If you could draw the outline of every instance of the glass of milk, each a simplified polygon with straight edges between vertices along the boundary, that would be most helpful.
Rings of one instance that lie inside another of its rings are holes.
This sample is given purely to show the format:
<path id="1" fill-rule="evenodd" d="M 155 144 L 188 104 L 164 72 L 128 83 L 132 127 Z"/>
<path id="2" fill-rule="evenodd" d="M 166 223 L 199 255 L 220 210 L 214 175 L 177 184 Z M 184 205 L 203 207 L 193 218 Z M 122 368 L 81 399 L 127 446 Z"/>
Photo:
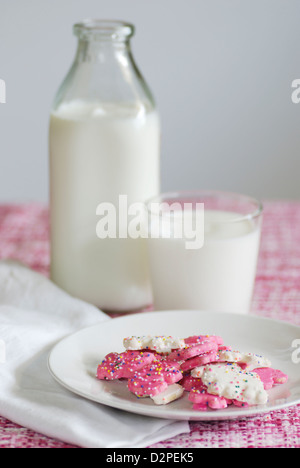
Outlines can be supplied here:
<path id="1" fill-rule="evenodd" d="M 114 206 L 118 215 L 127 216 L 123 212 L 119 213 L 119 196 L 127 196 L 128 205 L 144 201 L 160 193 L 160 143 L 161 135 L 159 114 L 153 96 L 132 55 L 131 42 L 135 29 L 132 24 L 119 21 L 101 20 L 86 20 L 75 25 L 73 31 L 78 40 L 75 58 L 55 97 L 50 116 L 49 137 L 51 248 L 51 279 L 60 287 L 70 294 L 93 304 L 106 311 L 123 312 L 140 309 L 151 304 L 152 299 L 145 241 L 128 237 L 102 238 L 97 237 L 97 227 L 100 220 L 98 206 L 106 203 Z"/>
<path id="2" fill-rule="evenodd" d="M 147 238 L 148 256 L 150 267 L 154 306 L 156 310 L 190 309 L 238 313 L 248 313 L 250 310 L 255 279 L 260 242 L 263 207 L 259 201 L 244 195 L 215 191 L 197 191 L 184 193 L 167 193 L 151 199 L 147 203 L 147 221 L 148 225 Z"/>

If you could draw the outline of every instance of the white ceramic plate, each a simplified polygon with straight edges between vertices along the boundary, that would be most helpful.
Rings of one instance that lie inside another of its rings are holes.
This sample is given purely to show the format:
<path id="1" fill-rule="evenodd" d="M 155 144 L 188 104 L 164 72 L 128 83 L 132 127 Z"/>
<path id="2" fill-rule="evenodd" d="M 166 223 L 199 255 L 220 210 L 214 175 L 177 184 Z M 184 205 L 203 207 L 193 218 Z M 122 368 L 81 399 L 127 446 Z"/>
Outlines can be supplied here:
<path id="1" fill-rule="evenodd" d="M 90 400 L 118 409 L 147 416 L 169 419 L 184 420 L 216 420 L 249 417 L 300 403 L 300 365 L 295 362 L 300 354 L 292 345 L 295 340 L 300 340 L 300 328 L 283 322 L 262 318 L 252 315 L 248 316 L 197 311 L 168 311 L 166 312 L 154 312 L 130 315 L 102 322 L 95 326 L 84 329 L 64 339 L 54 347 L 49 357 L 49 369 L 54 378 L 63 386 L 72 392 Z M 205 412 L 198 412 L 192 409 L 192 404 L 188 401 L 186 391 L 182 398 L 165 406 L 156 406 L 150 398 L 138 399 L 128 391 L 126 381 L 98 381 L 95 376 L 98 363 L 111 351 L 120 352 L 124 351 L 122 344 L 124 337 L 145 334 L 185 337 L 197 334 L 214 334 L 222 336 L 225 344 L 244 352 L 253 352 L 270 358 L 273 367 L 281 370 L 289 376 L 289 381 L 270 390 L 268 405 L 240 408 L 232 405 L 222 410 L 209 410 Z"/>

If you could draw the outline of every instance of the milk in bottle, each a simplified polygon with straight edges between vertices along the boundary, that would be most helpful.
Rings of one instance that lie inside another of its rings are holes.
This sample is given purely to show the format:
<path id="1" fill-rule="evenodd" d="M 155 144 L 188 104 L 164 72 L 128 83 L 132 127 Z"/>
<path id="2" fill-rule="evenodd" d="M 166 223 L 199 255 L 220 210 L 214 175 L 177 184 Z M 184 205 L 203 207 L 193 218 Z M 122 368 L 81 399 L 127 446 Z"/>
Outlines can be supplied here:
<path id="1" fill-rule="evenodd" d="M 151 303 L 151 293 L 145 239 L 117 238 L 99 239 L 96 234 L 97 217 L 96 210 L 99 203 L 110 202 L 118 209 L 119 195 L 127 195 L 128 203 L 141 202 L 159 193 L 160 171 L 160 119 L 150 92 L 133 61 L 129 40 L 133 33 L 133 26 L 120 22 L 87 21 L 75 26 L 74 30 L 79 39 L 79 43 L 75 61 L 57 96 L 51 113 L 49 136 L 50 166 L 51 244 L 51 279 L 68 293 L 94 304 L 104 310 L 119 312 L 138 309 Z"/>

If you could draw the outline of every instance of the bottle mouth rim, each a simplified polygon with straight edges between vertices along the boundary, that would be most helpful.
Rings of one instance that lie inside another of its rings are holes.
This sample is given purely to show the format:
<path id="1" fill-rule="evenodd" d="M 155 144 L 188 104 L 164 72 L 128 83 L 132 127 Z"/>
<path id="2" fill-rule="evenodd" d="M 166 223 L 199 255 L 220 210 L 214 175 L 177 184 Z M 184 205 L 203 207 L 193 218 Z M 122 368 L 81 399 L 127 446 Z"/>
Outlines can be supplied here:
<path id="1" fill-rule="evenodd" d="M 93 37 L 101 39 L 108 39 L 124 41 L 134 35 L 135 29 L 134 25 L 128 22 L 116 20 L 92 19 L 86 19 L 78 23 L 74 24 L 73 31 L 76 36 L 80 38 L 85 38 Z"/>

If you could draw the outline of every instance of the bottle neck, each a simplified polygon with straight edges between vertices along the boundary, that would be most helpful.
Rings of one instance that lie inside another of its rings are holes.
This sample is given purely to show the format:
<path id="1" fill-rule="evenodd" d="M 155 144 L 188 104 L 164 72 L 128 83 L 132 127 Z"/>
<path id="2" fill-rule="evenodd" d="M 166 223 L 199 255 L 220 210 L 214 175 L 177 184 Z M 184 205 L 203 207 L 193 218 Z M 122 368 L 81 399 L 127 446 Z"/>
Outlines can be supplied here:
<path id="1" fill-rule="evenodd" d="M 125 56 L 130 54 L 130 39 L 134 33 L 134 26 L 128 23 L 118 21 L 102 20 L 86 20 L 81 23 L 75 24 L 73 30 L 78 39 L 78 45 L 76 59 L 79 62 L 95 62 L 104 63 L 118 56 Z"/>
<path id="2" fill-rule="evenodd" d="M 134 27 L 124 22 L 87 20 L 82 23 L 75 24 L 73 29 L 78 42 L 75 58 L 70 69 L 55 98 L 54 109 L 58 108 L 62 103 L 80 100 L 89 102 L 114 103 L 123 103 L 139 111 L 141 107 L 150 110 L 156 107 L 151 93 L 136 64 L 132 55 L 130 40 L 134 32 Z"/>
<path id="3" fill-rule="evenodd" d="M 122 62 L 122 57 L 128 57 L 131 53 L 130 40 L 123 41 L 105 40 L 94 40 L 91 38 L 83 38 L 78 40 L 78 45 L 75 59 L 77 63 L 91 62 L 95 62 L 100 64 L 109 63 L 115 60 Z"/>

